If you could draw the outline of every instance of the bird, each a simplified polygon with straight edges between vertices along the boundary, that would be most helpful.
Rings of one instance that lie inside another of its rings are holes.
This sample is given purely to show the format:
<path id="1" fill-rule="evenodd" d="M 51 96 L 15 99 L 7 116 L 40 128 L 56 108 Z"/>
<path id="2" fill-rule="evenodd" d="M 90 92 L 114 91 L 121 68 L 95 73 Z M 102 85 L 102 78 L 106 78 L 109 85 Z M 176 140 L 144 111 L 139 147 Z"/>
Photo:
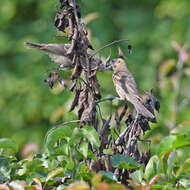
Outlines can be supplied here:
<path id="1" fill-rule="evenodd" d="M 136 82 L 132 74 L 127 67 L 124 58 L 120 58 L 113 59 L 110 63 L 110 68 L 112 68 L 113 72 L 112 78 L 116 91 L 119 96 L 121 100 L 126 100 L 134 105 L 135 108 L 138 114 L 139 114 L 150 120 L 154 121 L 155 119 L 155 115 L 152 113 L 143 105 L 141 96 L 140 95 Z"/>
<path id="2" fill-rule="evenodd" d="M 69 50 L 70 44 L 45 44 L 30 42 L 25 42 L 24 44 L 29 47 L 34 48 L 47 52 L 49 56 L 53 62 L 59 65 L 59 70 L 70 69 L 71 69 L 75 66 L 72 64 L 71 57 L 69 59 L 69 55 L 68 57 L 67 52 L 68 48 Z"/>

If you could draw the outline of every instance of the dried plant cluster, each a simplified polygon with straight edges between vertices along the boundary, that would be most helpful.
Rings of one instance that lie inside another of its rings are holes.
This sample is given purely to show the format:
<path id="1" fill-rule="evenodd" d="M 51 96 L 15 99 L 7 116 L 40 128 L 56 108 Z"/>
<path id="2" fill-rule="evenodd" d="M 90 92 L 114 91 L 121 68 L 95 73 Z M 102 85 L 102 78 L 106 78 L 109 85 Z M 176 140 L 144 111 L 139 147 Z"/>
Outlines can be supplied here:
<path id="1" fill-rule="evenodd" d="M 144 132 L 150 129 L 149 123 L 148 119 L 138 114 L 134 117 L 129 110 L 128 105 L 123 106 L 120 114 L 117 109 L 113 114 L 111 110 L 110 113 L 106 120 L 100 115 L 101 111 L 100 101 L 104 101 L 101 98 L 100 86 L 97 77 L 97 72 L 106 72 L 105 65 L 109 62 L 109 58 L 104 62 L 100 59 L 96 58 L 88 53 L 88 49 L 93 49 L 93 48 L 89 41 L 87 31 L 84 24 L 81 20 L 80 7 L 77 5 L 75 0 L 60 0 L 60 9 L 57 11 L 54 24 L 57 29 L 64 32 L 68 29 L 68 41 L 71 43 L 65 44 L 39 44 L 27 42 L 26 44 L 32 47 L 35 47 L 48 52 L 50 57 L 58 66 L 58 70 L 67 69 L 72 69 L 72 73 L 70 77 L 72 84 L 69 90 L 75 94 L 69 111 L 72 112 L 77 106 L 78 112 L 78 127 L 82 127 L 87 124 L 94 128 L 98 133 L 100 140 L 100 146 L 98 150 L 94 150 L 89 144 L 89 149 L 91 149 L 98 159 L 97 163 L 92 159 L 87 159 L 86 162 L 90 169 L 96 172 L 103 170 L 113 172 L 122 183 L 127 184 L 126 179 L 129 179 L 129 173 L 132 171 L 121 169 L 117 169 L 112 166 L 110 162 L 110 155 L 104 153 L 104 149 L 111 149 L 113 154 L 119 154 L 128 155 L 132 157 L 141 164 L 146 165 L 150 157 L 149 151 L 141 152 L 138 147 L 138 142 L 143 140 L 141 138 L 142 131 Z M 143 97 L 143 104 L 150 112 L 154 114 L 154 109 L 159 110 L 159 102 L 154 96 L 152 91 Z M 52 89 L 55 82 L 59 81 L 64 86 L 64 80 L 55 72 L 53 70 L 45 81 Z M 126 130 L 121 131 L 121 120 L 125 120 Z M 111 133 L 111 130 L 115 132 L 116 139 Z M 115 99 L 112 97 L 107 99 L 112 102 Z M 112 121 L 114 117 L 116 125 L 113 126 Z M 131 53 L 131 47 L 129 44 L 128 49 Z"/>

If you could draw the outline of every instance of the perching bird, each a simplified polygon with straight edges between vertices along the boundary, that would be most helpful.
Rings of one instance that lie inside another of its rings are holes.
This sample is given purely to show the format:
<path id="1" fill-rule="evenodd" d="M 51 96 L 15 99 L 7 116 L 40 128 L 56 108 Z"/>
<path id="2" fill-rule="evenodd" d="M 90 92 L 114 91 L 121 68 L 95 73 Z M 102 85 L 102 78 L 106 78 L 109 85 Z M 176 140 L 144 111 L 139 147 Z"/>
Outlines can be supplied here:
<path id="1" fill-rule="evenodd" d="M 114 72 L 113 71 L 113 76 L 112 76 L 116 91 L 120 98 L 120 99 L 129 101 L 129 102 L 133 104 L 138 114 L 139 114 L 150 120 L 154 121 L 155 117 L 154 114 L 153 114 L 141 103 L 142 99 L 138 90 L 137 85 L 133 76 L 129 70 L 128 69 L 124 60 L 125 59 L 119 58 L 111 61 L 111 66 Z"/>
<path id="2" fill-rule="evenodd" d="M 72 69 L 74 65 L 72 63 L 71 59 L 68 58 L 67 53 L 68 48 L 69 50 L 70 44 L 44 44 L 29 42 L 25 42 L 25 46 L 26 45 L 30 47 L 39 49 L 48 53 L 49 56 L 54 63 L 59 64 L 59 68 L 60 70 L 65 69 Z"/>

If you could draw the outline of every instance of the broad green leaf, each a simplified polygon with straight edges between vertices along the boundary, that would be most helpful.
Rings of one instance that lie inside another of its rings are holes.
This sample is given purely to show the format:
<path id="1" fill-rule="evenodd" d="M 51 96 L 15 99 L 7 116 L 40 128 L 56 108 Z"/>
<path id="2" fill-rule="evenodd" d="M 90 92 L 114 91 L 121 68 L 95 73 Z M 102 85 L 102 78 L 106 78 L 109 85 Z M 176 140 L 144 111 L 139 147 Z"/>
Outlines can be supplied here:
<path id="1" fill-rule="evenodd" d="M 160 157 L 168 152 L 171 152 L 169 151 L 173 150 L 173 143 L 176 139 L 176 136 L 172 136 L 172 135 L 166 137 L 160 142 L 159 151 L 158 150 L 159 154 Z"/>
<path id="2" fill-rule="evenodd" d="M 167 161 L 167 174 L 168 178 L 172 177 L 172 172 L 174 165 L 173 164 L 175 160 L 177 154 L 175 150 L 173 150 L 170 154 Z"/>
<path id="3" fill-rule="evenodd" d="M 183 147 L 188 146 L 190 145 L 190 135 L 188 134 L 184 134 L 186 135 L 180 135 L 176 137 L 176 139 L 173 143 L 173 148 L 179 148 Z"/>
<path id="4" fill-rule="evenodd" d="M 103 175 L 104 176 L 105 176 L 110 179 L 116 181 L 117 181 L 117 179 L 115 175 L 111 172 L 107 172 L 102 170 L 98 172 Z"/>
<path id="5" fill-rule="evenodd" d="M 47 182 L 56 176 L 64 173 L 64 169 L 62 168 L 56 168 L 55 170 L 51 171 L 48 175 L 46 179 L 46 183 Z"/>
<path id="6" fill-rule="evenodd" d="M 156 174 L 159 174 L 160 161 L 157 155 L 155 155 L 151 157 L 147 165 L 146 164 L 145 172 L 145 176 L 146 180 L 150 181 Z"/>
<path id="7" fill-rule="evenodd" d="M 188 179 L 182 178 L 184 179 L 180 179 L 179 181 L 179 185 L 180 184 L 185 188 L 187 189 L 185 190 L 190 190 L 190 180 Z"/>
<path id="8" fill-rule="evenodd" d="M 79 148 L 80 151 L 82 155 L 86 158 L 87 158 L 88 152 L 88 142 L 82 142 Z"/>
<path id="9" fill-rule="evenodd" d="M 18 151 L 18 147 L 16 143 L 14 143 L 16 142 L 11 139 L 7 138 L 1 138 L 0 141 L 0 149 L 3 148 L 3 149 L 8 148 L 9 148 L 16 152 Z"/>
<path id="10" fill-rule="evenodd" d="M 83 128 L 82 129 L 83 136 L 87 139 L 88 139 L 88 140 L 94 149 L 97 149 L 100 145 L 100 143 L 98 135 L 96 131 L 93 127 L 87 126 L 86 126 Z"/>
<path id="11" fill-rule="evenodd" d="M 138 182 L 138 183 L 142 183 L 143 175 L 142 171 L 140 170 L 138 170 L 134 172 L 131 174 L 132 179 Z"/>
<path id="12" fill-rule="evenodd" d="M 130 157 L 127 155 L 120 155 L 118 154 L 111 157 L 111 162 L 113 166 L 113 167 L 121 169 L 135 169 L 140 167 L 141 165 L 137 162 L 131 157 Z"/>
<path id="13" fill-rule="evenodd" d="M 174 128 L 171 132 L 172 135 L 185 135 L 189 133 L 189 131 L 190 121 L 185 121 L 179 124 L 178 125 L 178 126 Z"/>
<path id="14" fill-rule="evenodd" d="M 188 158 L 179 168 L 176 173 L 176 175 L 177 177 L 184 173 L 189 172 L 190 172 L 190 158 Z"/>
<path id="15" fill-rule="evenodd" d="M 63 146 L 61 146 L 55 147 L 55 143 L 60 139 L 62 138 L 69 137 L 72 135 L 72 131 L 70 127 L 66 126 L 61 126 L 63 127 L 55 128 L 51 129 L 47 134 L 46 136 L 46 140 L 45 144 L 47 151 L 51 154 L 56 154 L 61 155 L 59 154 L 63 154 L 67 151 L 63 148 L 67 148 Z"/>
<path id="16" fill-rule="evenodd" d="M 69 170 L 72 171 L 73 170 L 75 165 L 73 161 L 68 161 L 65 167 Z"/>

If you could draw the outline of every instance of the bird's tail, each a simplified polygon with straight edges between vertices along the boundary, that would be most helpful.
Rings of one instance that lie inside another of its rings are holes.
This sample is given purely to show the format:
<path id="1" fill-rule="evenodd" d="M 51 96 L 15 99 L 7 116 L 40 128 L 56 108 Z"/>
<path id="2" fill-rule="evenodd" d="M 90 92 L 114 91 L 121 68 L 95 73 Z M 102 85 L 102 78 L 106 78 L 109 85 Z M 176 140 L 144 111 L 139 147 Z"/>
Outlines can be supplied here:
<path id="1" fill-rule="evenodd" d="M 146 118 L 151 120 L 154 121 L 155 119 L 155 115 L 150 112 L 141 102 L 140 100 L 135 97 L 130 97 L 130 101 L 134 106 L 137 112 Z"/>
<path id="2" fill-rule="evenodd" d="M 30 47 L 35 48 L 41 48 L 45 45 L 42 44 L 30 42 L 24 42 L 24 44 Z"/>

